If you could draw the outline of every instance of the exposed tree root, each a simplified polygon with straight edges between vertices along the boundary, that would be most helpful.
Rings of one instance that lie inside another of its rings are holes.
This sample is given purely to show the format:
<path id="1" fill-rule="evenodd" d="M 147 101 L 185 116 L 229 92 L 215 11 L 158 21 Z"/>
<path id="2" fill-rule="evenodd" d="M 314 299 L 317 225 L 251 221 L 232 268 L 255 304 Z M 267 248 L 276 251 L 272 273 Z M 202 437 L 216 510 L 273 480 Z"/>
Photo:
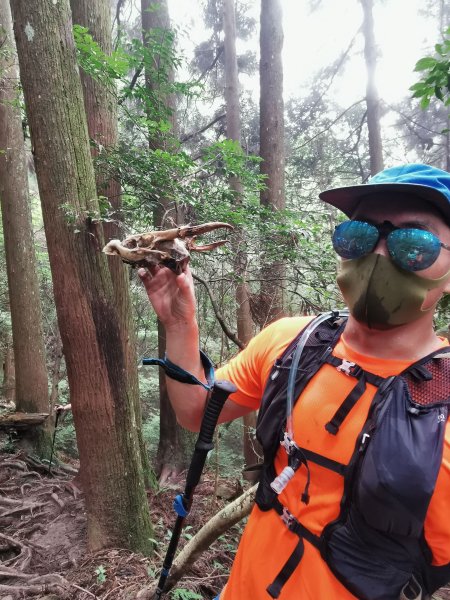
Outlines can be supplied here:
<path id="1" fill-rule="evenodd" d="M 47 594 L 53 594 L 64 600 L 70 600 L 71 595 L 68 589 L 62 587 L 58 584 L 52 584 L 43 582 L 42 584 L 37 583 L 26 585 L 6 585 L 0 584 L 0 589 L 1 597 L 5 599 L 10 598 L 13 600 L 21 598 L 34 596 L 40 598 Z"/>
<path id="2" fill-rule="evenodd" d="M 42 598 L 48 594 L 66 600 L 74 598 L 74 586 L 58 573 L 28 573 L 28 569 L 42 568 L 45 555 L 47 548 L 28 539 L 34 532 L 44 529 L 43 518 L 48 530 L 48 515 L 59 515 L 67 505 L 60 496 L 67 494 L 66 486 L 69 482 L 62 480 L 58 481 L 45 479 L 39 471 L 45 475 L 47 467 L 35 459 L 20 453 L 0 461 L 0 471 L 8 476 L 7 483 L 0 486 L 0 524 L 4 526 L 14 525 L 14 537 L 0 533 L 0 598 L 12 600 L 28 597 Z M 76 490 L 70 489 L 71 494 L 76 498 Z M 33 556 L 33 549 L 38 556 L 37 560 Z M 30 483 L 31 478 L 35 479 L 35 484 Z M 33 494 L 29 495 L 32 488 Z"/>
<path id="3" fill-rule="evenodd" d="M 26 573 L 25 571 L 29 566 L 32 555 L 31 548 L 18 540 L 0 533 L 0 547 L 3 556 L 10 550 L 15 553 L 13 557 L 2 561 L 0 568 L 0 589 L 1 597 L 20 598 L 28 596 L 42 596 L 42 594 L 50 592 L 56 594 L 61 598 L 70 598 L 68 591 L 71 585 L 64 578 L 57 574 L 47 574 L 41 575 L 34 573 Z"/>
<path id="4" fill-rule="evenodd" d="M 16 539 L 0 533 L 0 548 L 3 556 L 7 554 L 9 549 L 12 555 L 11 558 L 2 560 L 2 568 L 8 567 L 9 565 L 13 565 L 16 570 L 24 571 L 29 566 L 31 559 L 31 550 L 28 546 Z"/>

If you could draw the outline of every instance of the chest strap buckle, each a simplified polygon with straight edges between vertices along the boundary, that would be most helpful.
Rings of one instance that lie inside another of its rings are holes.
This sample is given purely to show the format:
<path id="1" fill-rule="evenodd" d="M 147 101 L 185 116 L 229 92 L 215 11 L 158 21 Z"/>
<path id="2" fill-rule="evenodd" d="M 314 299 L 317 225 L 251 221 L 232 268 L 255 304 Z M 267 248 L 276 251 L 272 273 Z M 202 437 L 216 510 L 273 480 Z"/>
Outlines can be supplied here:
<path id="1" fill-rule="evenodd" d="M 359 367 L 353 362 L 346 359 L 342 359 L 342 363 L 338 366 L 336 367 L 338 371 L 342 372 L 343 373 L 348 376 L 355 376 Z"/>
<path id="2" fill-rule="evenodd" d="M 283 506 L 283 511 L 281 515 L 281 518 L 283 522 L 287 527 L 290 531 L 294 531 L 296 528 L 297 520 L 290 512 L 287 508 Z"/>

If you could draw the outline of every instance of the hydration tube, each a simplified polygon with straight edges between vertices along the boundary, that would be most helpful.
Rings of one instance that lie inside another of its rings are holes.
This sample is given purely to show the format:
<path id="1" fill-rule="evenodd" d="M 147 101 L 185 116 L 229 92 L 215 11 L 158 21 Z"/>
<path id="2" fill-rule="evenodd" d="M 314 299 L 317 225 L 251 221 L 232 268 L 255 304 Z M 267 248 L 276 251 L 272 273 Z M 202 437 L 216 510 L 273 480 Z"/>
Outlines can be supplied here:
<path id="1" fill-rule="evenodd" d="M 298 343 L 293 356 L 290 368 L 287 389 L 286 414 L 286 433 L 290 440 L 294 440 L 292 412 L 293 410 L 294 402 L 295 382 L 300 359 L 307 341 L 316 328 L 325 321 L 331 319 L 335 319 L 342 315 L 337 311 L 331 311 L 318 316 L 309 323 L 305 329 Z"/>
<path id="2" fill-rule="evenodd" d="M 271 488 L 279 495 L 285 488 L 303 461 L 299 457 L 300 452 L 298 447 L 294 440 L 293 421 L 292 415 L 294 403 L 295 384 L 298 366 L 306 343 L 310 336 L 320 324 L 327 320 L 335 321 L 340 317 L 348 315 L 348 311 L 330 311 L 315 318 L 308 324 L 300 338 L 295 350 L 290 368 L 287 387 L 286 410 L 286 429 L 284 435 L 284 440 L 282 443 L 289 457 L 289 461 L 287 466 L 282 471 L 270 484 Z M 308 471 L 308 481 L 304 495 L 306 504 L 308 501 L 307 489 L 309 485 L 309 468 Z"/>

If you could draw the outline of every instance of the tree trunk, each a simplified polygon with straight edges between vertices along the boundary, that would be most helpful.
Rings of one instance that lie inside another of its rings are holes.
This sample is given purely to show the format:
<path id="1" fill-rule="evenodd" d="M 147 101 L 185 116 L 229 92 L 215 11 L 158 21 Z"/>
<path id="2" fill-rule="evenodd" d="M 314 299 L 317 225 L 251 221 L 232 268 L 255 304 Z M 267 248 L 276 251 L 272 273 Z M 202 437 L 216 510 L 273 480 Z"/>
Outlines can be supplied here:
<path id="1" fill-rule="evenodd" d="M 160 428 L 157 456 L 158 476 L 160 485 L 175 476 L 187 467 L 186 448 L 186 434 L 178 424 L 175 413 L 169 401 L 164 373 L 160 369 L 159 376 Z M 170 31 L 170 21 L 167 0 L 141 0 L 142 27 L 144 44 L 148 44 L 150 31 L 157 29 L 164 31 Z M 175 103 L 175 98 L 170 94 L 164 96 L 158 88 L 158 83 L 152 80 L 150 73 L 146 72 L 146 87 L 160 97 L 161 110 L 168 110 L 168 116 L 174 132 L 176 126 Z M 153 217 L 155 228 L 159 228 L 165 225 L 164 221 L 172 211 L 176 220 L 178 212 L 176 206 L 171 205 L 169 201 L 164 197 L 164 190 L 161 190 L 161 199 L 159 205 L 154 208 Z M 148 136 L 150 150 L 160 149 L 167 149 L 168 145 L 165 138 L 161 135 L 156 137 Z M 158 320 L 158 349 L 160 357 L 165 355 L 165 333 L 163 325 Z M 171 64 L 164 67 L 164 57 L 160 56 L 162 68 L 169 68 L 168 77 L 169 81 L 173 81 L 173 69 Z"/>
<path id="2" fill-rule="evenodd" d="M 7 404 L 15 403 L 15 378 L 14 359 L 14 355 L 11 337 L 8 335 L 5 346 L 5 352 L 3 362 L 2 396 Z"/>
<path id="3" fill-rule="evenodd" d="M 260 170 L 265 177 L 266 188 L 261 191 L 260 199 L 262 205 L 275 211 L 285 208 L 284 179 L 285 156 L 284 149 L 284 118 L 283 85 L 282 50 L 283 43 L 282 14 L 280 0 L 261 0 L 260 57 L 260 155 L 262 159 Z M 262 269 L 260 309 L 263 324 L 283 316 L 283 283 L 285 272 L 283 262 L 274 260 L 270 265 L 267 260 Z M 272 240 L 272 245 L 276 245 L 276 233 Z"/>
<path id="4" fill-rule="evenodd" d="M 241 142 L 241 134 L 238 69 L 236 53 L 236 25 L 234 0 L 224 0 L 223 12 L 225 74 L 225 87 L 224 91 L 226 110 L 226 132 L 227 138 Z M 238 282 L 235 294 L 237 307 L 236 312 L 238 338 L 246 345 L 253 336 L 253 323 L 250 308 L 249 296 L 246 275 L 247 257 L 243 232 L 240 228 L 236 228 L 232 239 L 234 254 L 234 270 Z M 258 462 L 258 456 L 255 451 L 256 441 L 253 436 L 256 423 L 256 415 L 254 412 L 243 417 L 243 443 L 245 467 Z M 229 184 L 234 193 L 236 206 L 241 203 L 243 188 L 240 180 L 236 177 L 231 177 Z M 257 476 L 252 472 L 244 472 L 244 477 L 248 480 L 254 481 Z"/>
<path id="5" fill-rule="evenodd" d="M 136 423 L 146 484 L 150 485 L 150 466 L 142 434 L 142 418 L 139 391 L 136 344 L 133 317 L 133 311 L 129 291 L 128 268 L 114 256 L 107 258 L 115 295 L 115 303 L 120 316 L 119 323 L 123 325 L 121 337 L 126 364 L 125 372 L 135 408 Z M 89 137 L 92 141 L 91 150 L 93 157 L 100 152 L 107 152 L 117 146 L 118 136 L 117 109 L 117 97 L 113 90 L 81 71 L 81 78 Z M 73 23 L 87 27 L 89 32 L 105 54 L 111 55 L 112 50 L 111 27 L 111 9 L 109 0 L 71 0 L 72 16 Z M 103 225 L 106 240 L 123 238 L 123 232 L 120 228 L 121 188 L 118 180 L 101 172 L 96 175 L 97 194 L 107 198 L 111 206 L 113 219 Z"/>
<path id="6" fill-rule="evenodd" d="M 176 480 L 177 476 L 187 467 L 187 437 L 189 434 L 182 429 L 178 424 L 175 413 L 169 400 L 167 389 L 166 380 L 164 372 L 160 368 L 159 375 L 160 417 L 160 428 L 157 455 L 158 479 L 160 486 L 166 484 L 172 480 Z M 165 329 L 158 319 L 158 348 L 159 356 L 164 356 L 166 347 Z"/>
<path id="7" fill-rule="evenodd" d="M 42 316 L 28 187 L 28 177 L 21 114 L 18 98 L 18 80 L 17 63 L 9 1 L 0 0 L 0 44 L 1 48 L 0 65 L 1 78 L 0 87 L 0 193 L 11 316 L 15 371 L 15 401 L 17 410 L 28 413 L 49 413 L 48 383 Z M 49 456 L 51 441 L 49 424 L 27 430 L 21 434 L 21 445 L 40 456 Z"/>
<path id="8" fill-rule="evenodd" d="M 364 53 L 367 71 L 366 101 L 367 107 L 367 118 L 369 145 L 370 171 L 372 176 L 384 169 L 381 133 L 380 118 L 380 103 L 376 87 L 375 76 L 377 57 L 377 51 L 374 32 L 374 26 L 372 10 L 373 8 L 373 0 L 361 0 L 363 11 L 363 33 L 365 41 Z"/>
<path id="9" fill-rule="evenodd" d="M 126 376 L 127 360 L 123 349 L 121 316 L 117 309 L 106 258 L 101 252 L 104 241 L 98 221 L 98 204 L 80 81 L 77 68 L 69 0 L 40 0 L 39 5 L 23 0 L 13 0 L 11 4 L 23 87 L 35 158 L 35 162 L 54 288 L 55 302 L 69 381 L 72 408 L 82 471 L 88 522 L 88 547 L 92 551 L 111 546 L 130 548 L 135 551 L 150 553 L 152 532 L 140 458 L 132 391 Z M 39 69 L 35 68 L 39 56 Z"/>

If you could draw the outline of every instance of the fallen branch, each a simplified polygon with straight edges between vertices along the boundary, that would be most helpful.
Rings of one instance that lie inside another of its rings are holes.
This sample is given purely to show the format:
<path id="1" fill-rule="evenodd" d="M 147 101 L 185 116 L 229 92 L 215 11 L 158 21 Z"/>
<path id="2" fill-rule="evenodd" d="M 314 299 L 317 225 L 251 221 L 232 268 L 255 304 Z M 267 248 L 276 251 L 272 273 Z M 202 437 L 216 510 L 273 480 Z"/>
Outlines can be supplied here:
<path id="1" fill-rule="evenodd" d="M 174 562 L 171 571 L 170 575 L 166 582 L 165 591 L 171 590 L 174 586 L 205 550 L 225 532 L 249 514 L 252 508 L 257 487 L 257 485 L 255 485 L 225 507 L 210 519 L 188 543 L 184 547 Z M 137 600 L 150 600 L 154 596 L 157 586 L 156 580 L 152 585 L 141 590 L 137 595 Z"/>
<path id="2" fill-rule="evenodd" d="M 75 584 L 71 583 L 71 586 L 80 591 L 90 596 L 90 597 L 97 598 L 97 596 L 91 592 Z M 106 599 L 106 596 L 105 597 Z"/>
<path id="3" fill-rule="evenodd" d="M 17 412 L 13 413 L 8 413 L 0 416 L 0 429 L 8 430 L 12 428 L 19 429 L 27 429 L 34 426 L 42 424 L 47 419 L 49 415 L 48 413 L 30 413 Z"/>

